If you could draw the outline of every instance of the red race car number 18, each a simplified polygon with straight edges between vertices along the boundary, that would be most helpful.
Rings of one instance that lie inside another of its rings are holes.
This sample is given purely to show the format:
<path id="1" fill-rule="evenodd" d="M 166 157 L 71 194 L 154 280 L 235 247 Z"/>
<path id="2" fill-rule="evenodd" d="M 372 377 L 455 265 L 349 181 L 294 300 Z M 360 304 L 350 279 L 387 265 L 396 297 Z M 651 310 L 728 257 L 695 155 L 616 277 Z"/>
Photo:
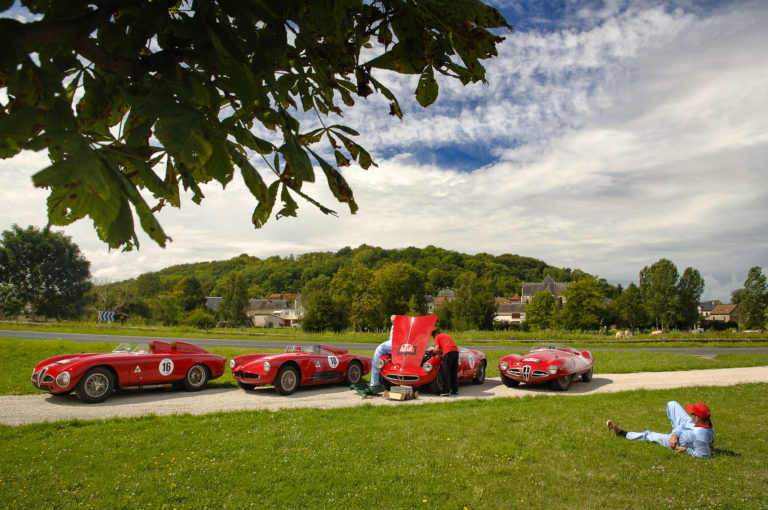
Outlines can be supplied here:
<path id="1" fill-rule="evenodd" d="M 172 360 L 168 358 L 165 358 L 161 360 L 159 367 L 160 374 L 164 376 L 169 376 L 173 372 L 174 364 Z"/>

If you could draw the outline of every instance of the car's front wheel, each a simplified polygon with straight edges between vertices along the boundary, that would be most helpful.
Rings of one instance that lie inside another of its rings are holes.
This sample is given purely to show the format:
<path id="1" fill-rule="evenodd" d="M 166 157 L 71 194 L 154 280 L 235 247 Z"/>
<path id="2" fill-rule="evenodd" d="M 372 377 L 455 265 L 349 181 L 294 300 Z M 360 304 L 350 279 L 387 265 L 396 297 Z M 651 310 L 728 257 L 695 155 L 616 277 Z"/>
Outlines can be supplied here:
<path id="1" fill-rule="evenodd" d="M 279 370 L 274 382 L 274 386 L 277 393 L 281 395 L 289 395 L 295 392 L 299 385 L 300 381 L 298 369 L 290 365 L 284 365 Z"/>
<path id="2" fill-rule="evenodd" d="M 78 397 L 81 401 L 88 403 L 97 403 L 106 400 L 111 394 L 115 385 L 115 380 L 114 376 L 110 370 L 104 367 L 97 367 L 88 371 L 81 379 L 78 383 L 75 390 Z"/>
<path id="3" fill-rule="evenodd" d="M 591 367 L 590 369 L 581 376 L 583 382 L 587 383 L 591 381 L 593 377 L 593 368 Z"/>
<path id="4" fill-rule="evenodd" d="M 501 375 L 501 379 L 503 384 L 507 387 L 515 387 L 519 386 L 520 382 L 514 379 L 508 377 L 502 374 Z"/>
<path id="5" fill-rule="evenodd" d="M 439 369 L 434 379 L 429 385 L 430 391 L 435 394 L 440 395 L 449 391 L 444 388 L 442 373 Z"/>
<path id="6" fill-rule="evenodd" d="M 196 364 L 190 368 L 183 381 L 183 387 L 188 391 L 198 391 L 204 388 L 208 381 L 209 375 L 207 367 L 202 364 Z"/>
<path id="7" fill-rule="evenodd" d="M 552 388 L 559 391 L 563 391 L 567 390 L 570 386 L 572 379 L 572 375 L 566 375 L 566 376 L 555 379 L 552 382 Z"/>
<path id="8" fill-rule="evenodd" d="M 353 361 L 348 364 L 345 379 L 345 384 L 350 385 L 357 384 L 362 380 L 363 374 L 363 370 L 361 364 L 357 361 Z"/>

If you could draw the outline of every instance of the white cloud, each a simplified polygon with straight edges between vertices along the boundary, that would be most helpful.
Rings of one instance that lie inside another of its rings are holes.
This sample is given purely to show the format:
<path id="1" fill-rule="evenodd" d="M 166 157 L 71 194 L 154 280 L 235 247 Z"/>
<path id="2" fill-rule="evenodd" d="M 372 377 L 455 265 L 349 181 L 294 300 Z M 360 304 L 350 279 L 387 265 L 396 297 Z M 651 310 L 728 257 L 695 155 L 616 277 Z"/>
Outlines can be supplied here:
<path id="1" fill-rule="evenodd" d="M 768 155 L 768 39 L 764 33 L 768 10 L 761 2 L 731 4 L 705 17 L 694 11 L 635 2 L 613 3 L 600 10 L 581 9 L 577 26 L 553 32 L 517 32 L 508 36 L 498 58 L 488 63 L 488 83 L 464 87 L 443 80 L 440 97 L 434 107 L 424 110 L 413 101 L 414 78 L 387 77 L 386 82 L 400 96 L 407 115 L 401 122 L 389 116 L 385 100 L 364 100 L 341 120 L 361 131 L 360 142 L 377 154 L 398 154 L 388 159 L 378 157 L 379 168 L 345 170 L 361 210 L 354 216 L 331 198 L 321 175 L 311 194 L 339 212 L 339 218 L 325 216 L 301 201 L 298 217 L 271 221 L 261 230 L 253 229 L 249 220 L 255 204 L 237 178 L 223 193 L 219 186 L 207 186 L 202 207 L 186 201 L 181 210 L 166 208 L 159 219 L 174 241 L 163 251 L 142 235 L 140 252 L 110 252 L 97 240 L 88 221 L 66 228 L 92 263 L 94 276 L 114 281 L 183 262 L 226 259 L 244 252 L 260 257 L 332 250 L 364 243 L 389 248 L 433 245 L 465 252 L 514 253 L 536 257 L 553 265 L 584 269 L 614 282 L 636 281 L 641 268 L 668 257 L 682 270 L 689 266 L 699 269 L 706 281 L 705 298 L 728 300 L 732 289 L 741 286 L 750 266 L 768 267 L 768 173 L 764 170 Z M 45 224 L 45 192 L 32 189 L 29 177 L 46 163 L 43 154 L 25 154 L 0 162 L 0 221 L 4 224 Z M 422 148 L 452 148 L 458 145 L 496 156 L 496 162 L 471 172 L 442 168 L 419 153 Z"/>

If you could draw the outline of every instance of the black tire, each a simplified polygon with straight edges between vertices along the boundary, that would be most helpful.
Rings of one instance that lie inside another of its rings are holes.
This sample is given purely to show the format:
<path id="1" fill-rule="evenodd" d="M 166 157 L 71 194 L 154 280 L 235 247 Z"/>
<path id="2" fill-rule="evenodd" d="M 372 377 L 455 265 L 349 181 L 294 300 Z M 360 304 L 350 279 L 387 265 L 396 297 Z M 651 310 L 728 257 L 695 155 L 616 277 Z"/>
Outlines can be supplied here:
<path id="1" fill-rule="evenodd" d="M 252 390 L 256 387 L 254 386 L 256 385 L 243 383 L 238 381 L 238 386 L 242 389 L 248 391 Z"/>
<path id="2" fill-rule="evenodd" d="M 115 385 L 115 378 L 112 372 L 108 369 L 104 367 L 97 367 L 88 371 L 80 380 L 77 385 L 75 390 L 78 397 L 82 402 L 89 403 L 97 403 L 105 400 L 110 397 Z"/>
<path id="3" fill-rule="evenodd" d="M 183 386 L 186 391 L 200 391 L 206 386 L 209 376 L 208 368 L 203 364 L 196 364 L 191 367 L 187 373 L 183 381 Z"/>
<path id="4" fill-rule="evenodd" d="M 561 377 L 557 379 L 552 380 L 551 385 L 553 389 L 560 391 L 566 391 L 570 386 L 572 379 L 572 375 L 566 375 L 568 376 Z"/>
<path id="5" fill-rule="evenodd" d="M 501 379 L 503 384 L 507 387 L 518 387 L 520 383 L 520 381 L 504 376 L 506 375 L 501 374 Z"/>
<path id="6" fill-rule="evenodd" d="M 289 395 L 295 392 L 300 383 L 300 378 L 298 369 L 291 365 L 283 365 L 279 370 L 274 382 L 274 386 L 277 393 L 281 395 Z"/>
<path id="7" fill-rule="evenodd" d="M 593 367 L 590 368 L 590 369 L 581 376 L 583 382 L 587 383 L 591 381 L 593 377 Z"/>
<path id="8" fill-rule="evenodd" d="M 437 374 L 433 381 L 429 383 L 429 388 L 431 392 L 437 395 L 440 395 L 449 391 L 443 388 L 443 381 L 442 374 L 439 370 Z"/>
<path id="9" fill-rule="evenodd" d="M 486 374 L 486 361 L 481 361 L 476 376 L 473 378 L 472 383 L 478 385 L 483 384 Z"/>
<path id="10" fill-rule="evenodd" d="M 361 363 L 358 361 L 351 361 L 348 365 L 345 377 L 344 383 L 347 385 L 357 384 L 361 382 L 363 375 L 363 369 Z"/>

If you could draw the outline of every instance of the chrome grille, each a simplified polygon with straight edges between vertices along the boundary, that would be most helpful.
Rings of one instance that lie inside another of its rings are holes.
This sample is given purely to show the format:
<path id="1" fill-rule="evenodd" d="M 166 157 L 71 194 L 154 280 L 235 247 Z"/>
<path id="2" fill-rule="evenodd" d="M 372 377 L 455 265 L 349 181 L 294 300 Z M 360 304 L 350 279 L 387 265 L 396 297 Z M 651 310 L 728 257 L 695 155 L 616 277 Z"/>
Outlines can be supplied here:
<path id="1" fill-rule="evenodd" d="M 549 376 L 548 372 L 540 370 L 534 370 L 531 374 L 533 378 L 542 378 L 547 377 Z"/>
<path id="2" fill-rule="evenodd" d="M 385 377 L 388 379 L 398 381 L 418 381 L 419 377 L 414 375 L 405 375 L 393 374 L 389 374 Z"/>
<path id="3" fill-rule="evenodd" d="M 522 373 L 525 380 L 528 380 L 530 377 L 531 372 L 531 368 L 530 365 L 526 365 L 522 367 Z"/>

